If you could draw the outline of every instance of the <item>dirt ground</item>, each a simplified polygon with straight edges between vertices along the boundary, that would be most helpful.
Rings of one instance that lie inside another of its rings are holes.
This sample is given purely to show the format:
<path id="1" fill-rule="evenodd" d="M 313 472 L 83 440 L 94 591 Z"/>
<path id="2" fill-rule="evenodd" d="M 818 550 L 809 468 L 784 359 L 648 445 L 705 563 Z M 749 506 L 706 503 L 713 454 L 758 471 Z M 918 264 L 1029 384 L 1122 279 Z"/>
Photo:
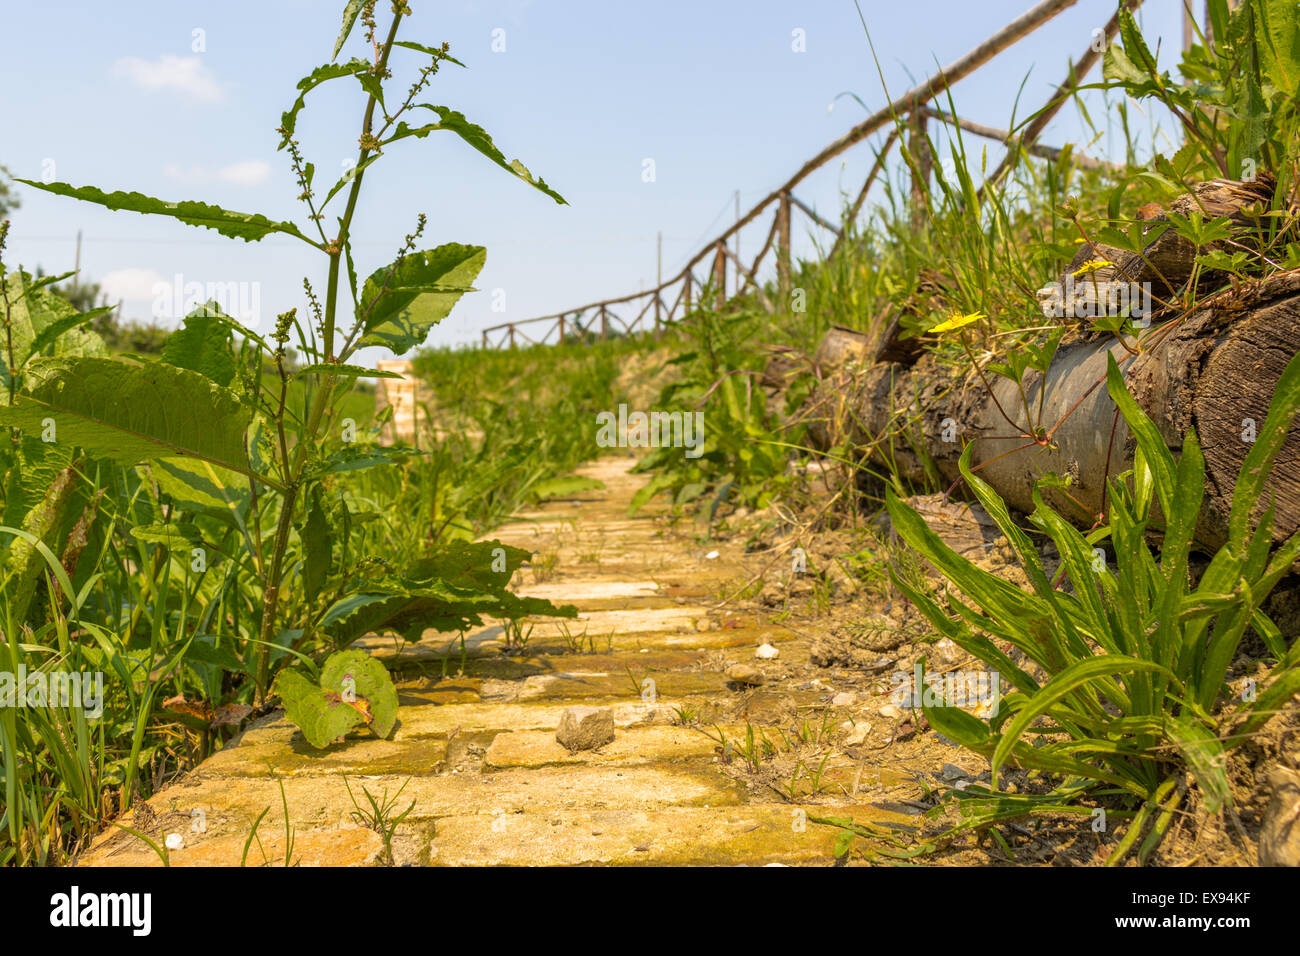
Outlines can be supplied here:
<path id="1" fill-rule="evenodd" d="M 924 848 L 918 859 L 932 865 L 1101 865 L 1115 846 L 1116 832 L 1095 832 L 1091 816 L 1054 814 L 956 834 L 949 831 L 961 818 L 952 805 L 957 794 L 990 781 L 988 762 L 934 732 L 919 712 L 892 703 L 899 676 L 913 674 L 923 658 L 928 672 L 967 673 L 984 665 L 936 633 L 888 582 L 885 569 L 890 561 L 907 560 L 884 519 L 863 525 L 847 518 L 814 521 L 807 515 L 741 514 L 731 516 L 720 539 L 746 544 L 754 570 L 728 608 L 776 609 L 780 623 L 809 637 L 808 659 L 790 662 L 780 680 L 768 685 L 768 692 L 823 683 L 855 698 L 850 714 L 832 703 L 835 724 L 847 714 L 855 729 L 841 741 L 844 755 L 860 762 L 861 774 L 896 780 L 885 802 L 919 817 L 915 832 L 893 849 L 904 856 Z M 1291 854 L 1300 843 L 1300 702 L 1294 700 L 1227 758 L 1233 800 L 1229 808 L 1209 814 L 1190 774 L 1182 781 L 1187 793 L 1168 834 L 1147 862 L 1156 866 L 1257 866 L 1261 830 L 1270 798 L 1284 804 L 1274 818 L 1289 822 Z M 1023 587 L 1028 584 L 1007 541 L 977 507 L 926 495 L 909 501 L 950 546 L 977 564 Z M 1288 637 L 1300 632 L 1300 586 L 1291 581 L 1279 589 L 1266 608 Z M 1266 674 L 1264 644 L 1248 635 L 1229 673 L 1230 681 Z M 779 757 L 757 770 L 740 763 L 731 769 L 751 786 L 773 786 L 789 768 L 791 757 Z M 1012 794 L 1043 794 L 1051 788 L 1039 775 L 1013 769 L 1002 774 L 1002 790 Z M 798 574 L 791 568 L 795 546 L 804 549 L 806 570 Z M 1044 567 L 1052 573 L 1056 556 L 1043 553 Z M 944 586 L 936 571 L 927 570 L 936 589 Z M 868 847 L 865 856 L 879 860 L 883 858 Z"/>

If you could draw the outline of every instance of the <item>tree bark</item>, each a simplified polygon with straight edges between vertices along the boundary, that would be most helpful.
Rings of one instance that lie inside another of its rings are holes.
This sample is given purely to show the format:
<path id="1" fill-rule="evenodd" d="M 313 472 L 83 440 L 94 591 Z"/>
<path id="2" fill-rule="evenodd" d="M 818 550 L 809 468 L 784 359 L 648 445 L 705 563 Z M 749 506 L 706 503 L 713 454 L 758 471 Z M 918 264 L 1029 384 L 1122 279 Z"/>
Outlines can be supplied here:
<path id="1" fill-rule="evenodd" d="M 907 481 L 938 480 L 946 487 L 959 479 L 958 461 L 964 444 L 975 441 L 972 461 L 978 472 L 1015 510 L 1031 512 L 1034 482 L 1050 472 L 1070 479 L 1068 493 L 1045 487 L 1043 497 L 1068 518 L 1087 528 L 1102 510 L 1106 479 L 1132 467 L 1133 440 L 1106 389 L 1107 354 L 1114 354 L 1135 397 L 1177 454 L 1188 430 L 1195 427 L 1206 460 L 1206 496 L 1198 528 L 1198 541 L 1210 549 L 1224 542 L 1234 485 L 1255 432 L 1263 426 L 1279 375 L 1300 348 L 1300 274 L 1289 273 L 1215 298 L 1212 305 L 1149 332 L 1140 355 L 1133 357 L 1113 338 L 1084 337 L 1062 344 L 1046 376 L 1041 418 L 1037 418 L 1043 377 L 1030 370 L 1024 374 L 1024 401 L 1014 382 L 985 372 L 990 390 L 973 370 L 942 364 L 929 352 L 912 365 L 880 361 L 861 373 L 843 372 L 822 384 L 820 412 L 812 427 L 813 441 L 828 449 L 847 434 L 872 464 L 891 468 Z M 1289 434 L 1271 472 L 1261 510 L 1271 496 L 1276 505 L 1274 539 L 1279 541 L 1300 528 L 1300 429 Z M 1052 432 L 1052 446 L 1042 447 L 1015 436 L 1040 423 Z"/>

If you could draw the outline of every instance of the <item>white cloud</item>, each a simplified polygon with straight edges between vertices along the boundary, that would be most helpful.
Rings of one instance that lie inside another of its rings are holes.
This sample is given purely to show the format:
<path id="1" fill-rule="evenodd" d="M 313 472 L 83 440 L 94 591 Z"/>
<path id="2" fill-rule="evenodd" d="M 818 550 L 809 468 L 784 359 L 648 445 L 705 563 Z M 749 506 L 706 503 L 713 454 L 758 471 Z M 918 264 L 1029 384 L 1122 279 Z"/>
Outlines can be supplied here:
<path id="1" fill-rule="evenodd" d="M 199 57 L 182 57 L 171 54 L 164 54 L 155 60 L 150 61 L 135 57 L 120 58 L 113 64 L 113 75 L 126 77 L 137 86 L 148 91 L 172 90 L 186 95 L 195 100 L 206 102 L 215 102 L 224 98 L 224 91 Z"/>
<path id="2" fill-rule="evenodd" d="M 170 281 L 152 269 L 128 268 L 107 273 L 98 281 L 101 289 L 110 302 L 120 300 L 152 300 L 155 296 L 155 287 L 159 284 L 171 285 Z"/>
<path id="3" fill-rule="evenodd" d="M 214 170 L 204 167 L 195 166 L 185 167 L 175 164 L 168 164 L 163 167 L 163 173 L 166 178 L 189 185 L 217 182 L 243 186 L 256 186 L 265 183 L 270 176 L 271 168 L 269 163 L 261 160 L 248 160 L 231 164 Z"/>
<path id="4" fill-rule="evenodd" d="M 263 184 L 269 177 L 271 169 L 269 163 L 261 160 L 249 160 L 228 165 L 217 170 L 216 177 L 219 181 L 239 185 L 251 186 Z"/>

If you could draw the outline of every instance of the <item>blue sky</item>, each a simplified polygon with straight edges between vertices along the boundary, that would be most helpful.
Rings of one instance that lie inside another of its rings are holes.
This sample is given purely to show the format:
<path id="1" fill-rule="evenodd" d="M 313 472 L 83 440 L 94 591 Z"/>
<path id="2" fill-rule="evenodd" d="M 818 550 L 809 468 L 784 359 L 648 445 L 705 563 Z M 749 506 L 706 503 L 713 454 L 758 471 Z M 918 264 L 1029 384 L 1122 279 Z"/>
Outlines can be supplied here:
<path id="1" fill-rule="evenodd" d="M 517 157 L 568 199 L 564 207 L 498 169 L 447 132 L 397 145 L 367 174 L 354 235 L 362 275 L 390 261 L 419 211 L 429 214 L 426 246 L 452 241 L 486 245 L 489 257 L 477 287 L 430 338 L 430 344 L 473 342 L 484 326 L 553 311 L 654 285 L 656 233 L 662 230 L 665 277 L 733 219 L 735 189 L 745 210 L 865 115 L 856 101 L 835 95 L 851 89 L 873 110 L 887 102 L 852 0 L 660 0 L 654 4 L 600 0 L 416 0 L 402 36 L 432 45 L 446 40 L 468 69 L 446 68 L 421 100 L 454 107 L 489 131 L 508 158 Z M 139 191 L 167 199 L 199 199 L 239 210 L 305 221 L 275 129 L 299 78 L 330 58 L 344 0 L 227 0 L 223 2 L 47 0 L 40 4 L 0 0 L 0 89 L 7 91 L 0 162 L 18 176 Z M 246 244 L 156 217 L 116 213 L 20 187 L 24 206 L 14 215 L 8 259 L 55 272 L 72 268 L 76 232 L 83 230 L 82 272 L 124 299 L 127 316 L 147 319 L 156 307 L 158 281 L 240 283 L 253 320 L 268 330 L 280 310 L 303 305 L 302 277 L 324 286 L 323 255 L 292 239 Z M 889 90 L 895 96 L 1033 5 L 1031 0 L 860 0 Z M 1006 127 L 1018 88 L 1026 81 L 1020 116 L 1038 107 L 1114 8 L 1113 0 L 1082 0 L 953 90 L 958 111 L 977 122 Z M 337 81 L 313 92 L 298 127 L 305 154 L 317 165 L 317 185 L 331 182 L 354 155 L 364 100 L 355 82 Z M 796 193 L 826 217 L 836 219 L 840 193 L 857 191 L 872 155 L 861 145 L 820 172 Z M 1159 37 L 1168 60 L 1180 45 L 1180 0 L 1150 0 L 1140 17 L 1150 40 Z M 1090 138 L 1069 106 L 1043 137 L 1053 145 Z M 410 76 L 421 57 L 407 52 L 397 64 L 398 81 Z M 765 234 L 749 231 L 740 240 L 752 253 Z M 363 52 L 359 26 L 344 57 Z M 1087 151 L 1102 157 L 1111 145 L 1105 135 Z M 654 160 L 655 182 L 642 181 L 645 159 Z M 795 252 L 811 248 L 800 233 Z"/>

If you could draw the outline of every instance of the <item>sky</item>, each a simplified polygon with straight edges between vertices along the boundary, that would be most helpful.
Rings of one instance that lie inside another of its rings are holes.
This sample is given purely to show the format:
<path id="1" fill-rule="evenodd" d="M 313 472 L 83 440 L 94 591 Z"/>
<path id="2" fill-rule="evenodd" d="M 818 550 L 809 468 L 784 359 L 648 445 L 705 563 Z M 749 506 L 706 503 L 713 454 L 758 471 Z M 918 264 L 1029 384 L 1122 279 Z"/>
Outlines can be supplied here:
<path id="1" fill-rule="evenodd" d="M 848 90 L 874 111 L 1033 6 L 1033 0 L 859 0 L 880 72 L 853 0 L 657 0 L 415 0 L 400 37 L 434 46 L 446 41 L 467 69 L 446 66 L 419 100 L 452 107 L 488 131 L 507 158 L 517 158 L 568 200 L 562 206 L 492 164 L 450 132 L 395 144 L 367 173 L 353 230 L 358 271 L 363 276 L 392 261 L 420 211 L 429 215 L 423 247 L 455 241 L 487 247 L 487 263 L 470 293 L 428 339 L 430 345 L 475 343 L 481 329 L 655 286 L 657 234 L 666 278 L 734 220 L 736 190 L 743 212 L 867 114 Z M 287 159 L 275 131 L 301 77 L 330 59 L 345 0 L 121 0 L 0 0 L 0 90 L 5 90 L 0 162 L 15 176 L 138 191 L 167 200 L 192 199 L 306 224 Z M 178 324 L 185 284 L 219 284 L 233 311 L 264 332 L 286 308 L 304 308 L 303 277 L 324 289 L 325 255 L 290 237 L 246 243 L 159 217 L 109 211 L 19 185 L 22 207 L 14 214 L 7 260 L 51 272 L 72 270 L 80 230 L 82 278 L 99 282 L 130 318 Z M 952 89 L 958 113 L 999 128 L 1039 108 L 1114 9 L 1114 0 L 1081 0 Z M 304 153 L 317 167 L 316 188 L 328 187 L 354 158 L 365 96 L 355 82 L 341 79 L 312 91 L 297 126 Z M 825 218 L 837 221 L 844 193 L 856 194 L 873 157 L 867 143 L 830 163 L 795 192 Z M 1138 16 L 1150 43 L 1169 61 L 1181 45 L 1180 0 L 1150 0 Z M 1065 108 L 1042 138 L 1052 146 L 1074 141 L 1095 157 L 1122 156 L 1122 142 L 1086 129 L 1074 107 Z M 398 50 L 393 88 L 403 90 L 424 58 Z M 795 253 L 812 254 L 816 238 L 802 219 L 795 227 Z M 741 234 L 741 253 L 754 251 L 767 232 L 763 224 Z M 341 59 L 366 53 L 359 24 Z"/>

